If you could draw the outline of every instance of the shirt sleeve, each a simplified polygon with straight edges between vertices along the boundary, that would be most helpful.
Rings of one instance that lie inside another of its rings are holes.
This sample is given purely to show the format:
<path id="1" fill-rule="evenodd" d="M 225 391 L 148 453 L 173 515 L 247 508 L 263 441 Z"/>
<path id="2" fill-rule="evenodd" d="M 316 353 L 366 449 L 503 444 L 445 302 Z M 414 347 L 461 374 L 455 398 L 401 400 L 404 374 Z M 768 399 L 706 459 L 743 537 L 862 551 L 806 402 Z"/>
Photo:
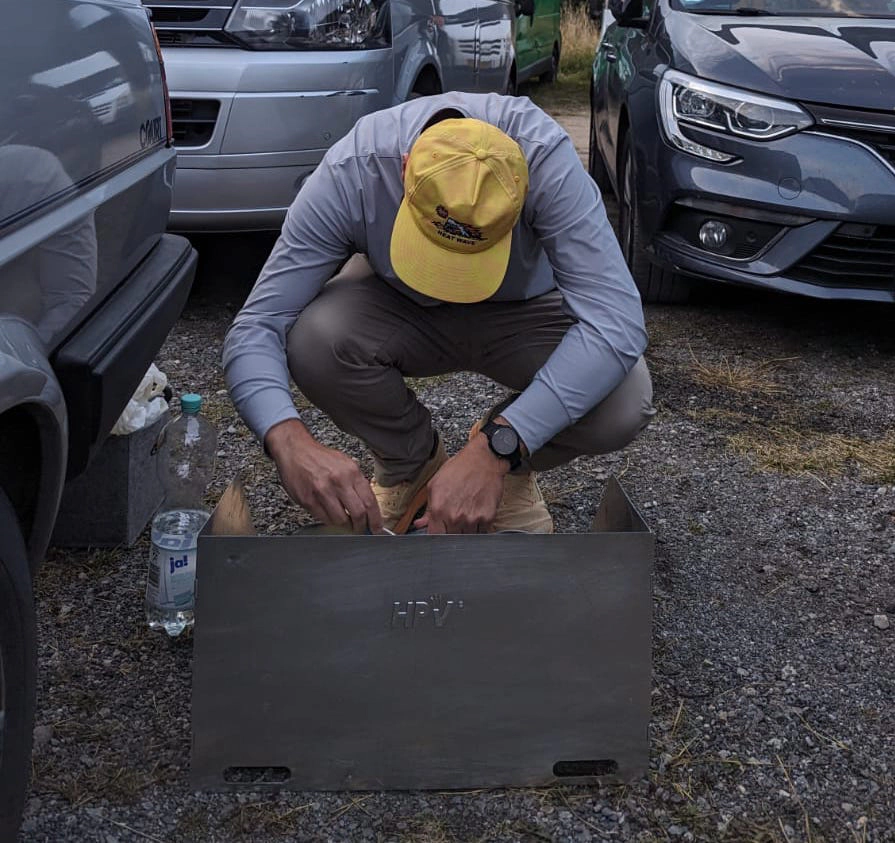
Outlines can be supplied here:
<path id="1" fill-rule="evenodd" d="M 534 166 L 530 175 L 531 190 L 526 212 L 552 267 L 556 284 L 563 297 L 565 310 L 576 320 L 531 383 L 502 414 L 517 431 L 531 453 L 536 451 L 562 430 L 578 421 L 618 386 L 646 349 L 647 339 L 640 296 L 627 267 L 609 221 L 598 189 L 585 171 L 568 135 Z"/>
<path id="2" fill-rule="evenodd" d="M 290 392 L 286 355 L 286 336 L 298 316 L 352 252 L 350 208 L 336 176 L 340 165 L 330 166 L 325 159 L 307 180 L 289 209 L 281 233 L 248 298 L 225 336 L 223 362 L 227 385 L 237 411 L 262 442 L 270 428 L 282 421 L 300 417 Z"/>

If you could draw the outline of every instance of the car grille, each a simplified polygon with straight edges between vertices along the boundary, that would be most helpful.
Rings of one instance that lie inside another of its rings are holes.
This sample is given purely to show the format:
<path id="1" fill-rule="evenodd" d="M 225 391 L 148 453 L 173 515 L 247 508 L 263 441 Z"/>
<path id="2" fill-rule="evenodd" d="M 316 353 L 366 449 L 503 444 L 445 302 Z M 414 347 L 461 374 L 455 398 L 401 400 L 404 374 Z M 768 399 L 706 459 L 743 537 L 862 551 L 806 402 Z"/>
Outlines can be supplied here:
<path id="1" fill-rule="evenodd" d="M 143 0 L 144 4 L 152 12 L 152 21 L 161 45 L 167 47 L 233 47 L 237 46 L 223 30 L 233 6 L 233 0 Z"/>
<path id="2" fill-rule="evenodd" d="M 817 129 L 826 133 L 841 136 L 864 144 L 872 148 L 895 170 L 895 115 L 887 113 L 823 106 L 811 106 L 810 110 L 817 121 Z"/>
<path id="3" fill-rule="evenodd" d="M 895 226 L 879 226 L 856 224 L 846 224 L 840 226 L 824 241 L 805 257 L 787 274 L 794 279 L 824 286 L 875 289 L 895 289 Z"/>
<path id="4" fill-rule="evenodd" d="M 205 145 L 211 139 L 220 108 L 220 102 L 216 100 L 171 98 L 171 107 L 175 147 L 196 147 Z"/>

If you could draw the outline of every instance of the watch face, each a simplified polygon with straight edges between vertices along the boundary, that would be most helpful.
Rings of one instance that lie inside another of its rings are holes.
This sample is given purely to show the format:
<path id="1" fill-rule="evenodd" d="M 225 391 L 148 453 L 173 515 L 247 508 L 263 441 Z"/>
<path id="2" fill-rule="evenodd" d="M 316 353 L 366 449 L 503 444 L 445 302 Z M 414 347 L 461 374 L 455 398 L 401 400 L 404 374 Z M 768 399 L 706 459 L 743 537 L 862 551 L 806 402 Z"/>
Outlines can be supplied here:
<path id="1" fill-rule="evenodd" d="M 499 427 L 493 434 L 491 438 L 492 445 L 495 451 L 502 456 L 510 456 L 515 452 L 518 446 L 518 436 L 513 430 L 505 427 Z"/>

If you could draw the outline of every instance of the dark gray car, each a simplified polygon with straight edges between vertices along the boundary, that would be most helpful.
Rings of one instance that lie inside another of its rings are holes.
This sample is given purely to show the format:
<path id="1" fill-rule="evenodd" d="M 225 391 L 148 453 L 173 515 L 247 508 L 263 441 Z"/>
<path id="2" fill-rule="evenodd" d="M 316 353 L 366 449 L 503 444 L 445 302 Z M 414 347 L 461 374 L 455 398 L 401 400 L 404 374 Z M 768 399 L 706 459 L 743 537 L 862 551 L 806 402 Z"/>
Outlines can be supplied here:
<path id="1" fill-rule="evenodd" d="M 620 204 L 620 241 L 644 300 L 673 301 L 687 297 L 689 275 L 824 298 L 895 302 L 895 1 L 886 0 L 610 0 L 616 22 L 606 27 L 594 60 L 591 95 L 590 172 L 602 190 L 615 190 Z"/>
<path id="2" fill-rule="evenodd" d="M 164 233 L 172 198 L 175 163 L 169 106 L 160 57 L 145 8 L 136 0 L 30 0 L 5 4 L 0 43 L 0 842 L 13 841 L 27 789 L 36 679 L 36 631 L 31 579 L 49 543 L 64 483 L 82 472 L 100 447 L 178 317 L 192 283 L 197 255 L 185 239 Z"/>

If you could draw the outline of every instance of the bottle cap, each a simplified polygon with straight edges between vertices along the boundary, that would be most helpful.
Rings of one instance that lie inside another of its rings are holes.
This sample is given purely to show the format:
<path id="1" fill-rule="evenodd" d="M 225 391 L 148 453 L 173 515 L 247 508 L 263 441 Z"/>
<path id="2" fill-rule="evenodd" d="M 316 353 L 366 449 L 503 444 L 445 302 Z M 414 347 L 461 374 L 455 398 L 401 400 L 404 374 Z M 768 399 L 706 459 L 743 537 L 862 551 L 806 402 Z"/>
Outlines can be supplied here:
<path id="1" fill-rule="evenodd" d="M 202 404 L 202 399 L 200 395 L 191 393 L 181 395 L 181 409 L 184 414 L 195 414 L 200 411 Z"/>

